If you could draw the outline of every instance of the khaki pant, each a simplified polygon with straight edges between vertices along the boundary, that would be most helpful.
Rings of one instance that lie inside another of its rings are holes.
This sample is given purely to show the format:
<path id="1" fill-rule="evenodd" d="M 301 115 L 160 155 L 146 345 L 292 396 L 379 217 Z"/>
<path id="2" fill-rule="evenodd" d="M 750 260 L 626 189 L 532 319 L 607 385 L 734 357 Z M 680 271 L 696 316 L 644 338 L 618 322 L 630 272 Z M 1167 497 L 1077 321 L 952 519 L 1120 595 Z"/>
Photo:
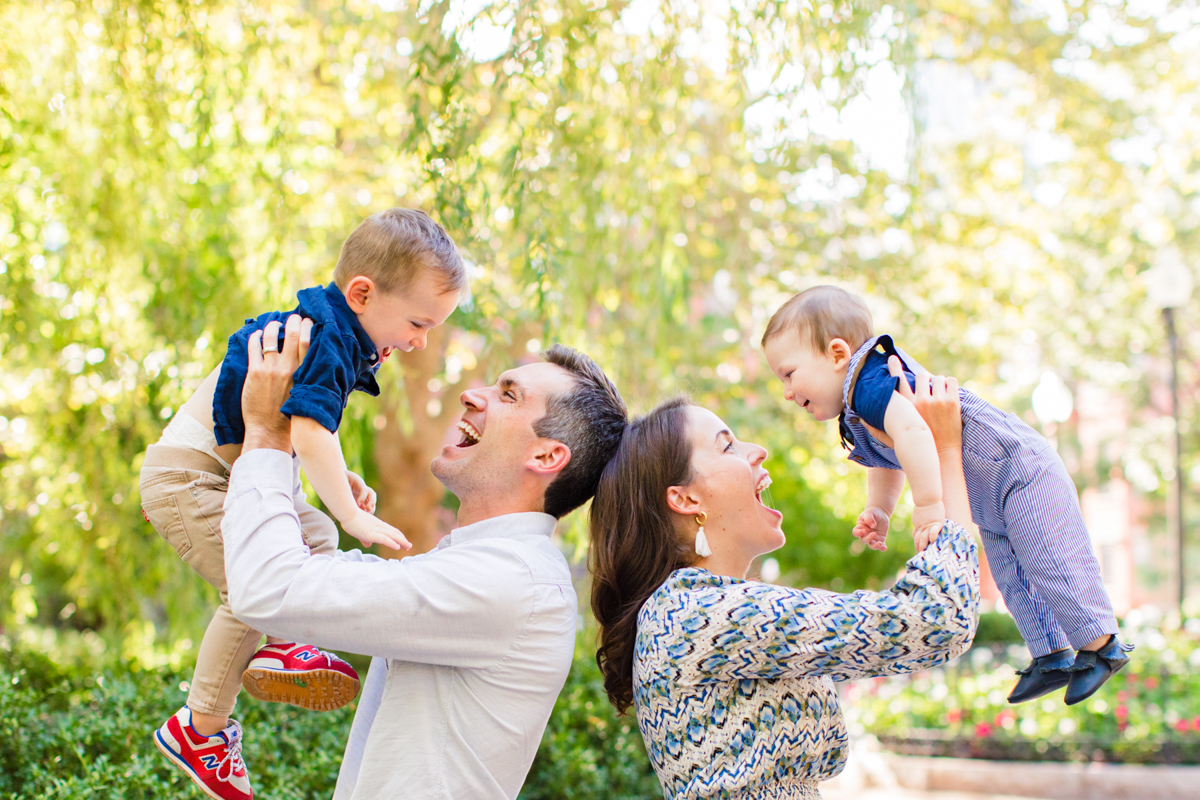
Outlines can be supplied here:
<path id="1" fill-rule="evenodd" d="M 221 602 L 208 626 L 202 640 L 187 703 L 192 712 L 226 717 L 232 712 L 241 686 L 241 677 L 258 647 L 262 634 L 237 620 L 230 611 L 225 573 L 221 525 L 229 475 L 219 463 L 199 451 L 156 444 L 148 449 L 140 477 L 141 506 L 147 519 L 192 569 L 220 592 Z M 304 501 L 299 494 L 298 462 L 295 462 L 295 508 L 300 520 L 303 540 L 313 553 L 333 553 L 337 549 L 338 531 L 331 519 Z"/>

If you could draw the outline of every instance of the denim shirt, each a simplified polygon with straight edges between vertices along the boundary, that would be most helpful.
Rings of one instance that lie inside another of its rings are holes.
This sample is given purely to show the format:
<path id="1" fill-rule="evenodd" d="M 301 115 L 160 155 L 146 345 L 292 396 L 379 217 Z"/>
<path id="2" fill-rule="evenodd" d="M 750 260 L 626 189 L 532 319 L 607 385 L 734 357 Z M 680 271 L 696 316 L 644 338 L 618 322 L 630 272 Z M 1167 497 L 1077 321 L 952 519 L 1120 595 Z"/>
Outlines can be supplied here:
<path id="1" fill-rule="evenodd" d="M 332 432 L 337 431 L 351 391 L 358 390 L 377 397 L 380 391 L 375 375 L 380 363 L 377 349 L 348 305 L 341 291 L 333 282 L 327 286 L 306 288 L 298 293 L 298 307 L 292 311 L 268 312 L 247 321 L 245 325 L 230 337 L 215 392 L 213 407 L 214 431 L 218 445 L 243 442 L 245 435 L 245 426 L 241 411 L 241 395 L 248 368 L 248 338 L 272 321 L 286 322 L 287 317 L 294 313 L 313 320 L 311 344 L 304 360 L 294 374 L 291 395 L 281 410 L 285 415 L 310 418 Z M 284 330 L 280 327 L 281 347 Z"/>

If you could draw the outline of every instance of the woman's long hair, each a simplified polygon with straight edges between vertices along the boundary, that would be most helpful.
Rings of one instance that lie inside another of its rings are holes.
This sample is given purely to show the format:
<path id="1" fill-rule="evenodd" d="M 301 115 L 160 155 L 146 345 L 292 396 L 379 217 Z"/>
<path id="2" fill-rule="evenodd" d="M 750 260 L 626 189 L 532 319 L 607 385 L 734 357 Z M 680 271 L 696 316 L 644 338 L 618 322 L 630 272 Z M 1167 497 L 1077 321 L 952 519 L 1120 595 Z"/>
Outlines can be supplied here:
<path id="1" fill-rule="evenodd" d="M 609 700 L 623 714 L 633 702 L 633 657 L 637 631 L 637 616 L 642 606 L 674 570 L 690 565 L 695 559 L 694 548 L 678 536 L 666 498 L 667 488 L 690 482 L 692 449 L 685 410 L 691 403 L 684 397 L 667 401 L 628 425 L 617 451 L 604 470 L 591 506 L 589 567 L 592 575 L 591 608 L 600 628 L 597 658 Z"/>

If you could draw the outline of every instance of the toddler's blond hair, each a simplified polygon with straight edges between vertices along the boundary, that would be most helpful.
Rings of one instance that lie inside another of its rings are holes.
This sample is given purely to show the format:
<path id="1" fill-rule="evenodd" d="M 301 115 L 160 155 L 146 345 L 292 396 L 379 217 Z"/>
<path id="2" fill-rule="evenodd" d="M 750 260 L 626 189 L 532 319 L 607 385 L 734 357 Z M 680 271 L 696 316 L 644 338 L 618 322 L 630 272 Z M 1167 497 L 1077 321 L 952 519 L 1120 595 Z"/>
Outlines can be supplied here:
<path id="1" fill-rule="evenodd" d="M 873 336 L 873 321 L 869 310 L 862 299 L 836 286 L 822 285 L 804 290 L 787 301 L 771 317 L 761 341 L 761 346 L 783 333 L 794 331 L 801 340 L 807 338 L 816 353 L 824 353 L 832 339 L 841 338 L 855 350 Z"/>
<path id="2" fill-rule="evenodd" d="M 391 293 L 407 289 L 424 269 L 432 270 L 439 276 L 443 292 L 461 291 L 467 287 L 467 274 L 462 258 L 455 244 L 442 227 L 423 212 L 414 209 L 392 208 L 373 215 L 362 222 L 343 243 L 333 275 L 335 284 L 344 291 L 350 280 L 360 275 L 370 278 L 382 292 Z"/>

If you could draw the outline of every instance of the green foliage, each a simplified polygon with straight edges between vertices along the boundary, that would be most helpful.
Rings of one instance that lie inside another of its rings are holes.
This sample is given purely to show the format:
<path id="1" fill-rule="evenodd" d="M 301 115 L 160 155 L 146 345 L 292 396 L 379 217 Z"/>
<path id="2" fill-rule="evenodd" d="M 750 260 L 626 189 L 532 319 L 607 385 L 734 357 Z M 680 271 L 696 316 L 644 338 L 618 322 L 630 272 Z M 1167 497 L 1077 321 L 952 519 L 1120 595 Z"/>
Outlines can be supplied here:
<path id="1" fill-rule="evenodd" d="M 980 614 L 974 642 L 975 646 L 999 644 L 1020 644 L 1024 641 L 1011 615 L 1000 612 L 984 612 Z"/>
<path id="2" fill-rule="evenodd" d="M 1109 680 L 1099 692 L 1073 708 L 1063 704 L 1061 692 L 1020 705 L 1009 705 L 1005 700 L 1017 678 L 1015 670 L 1028 665 L 1029 655 L 1023 646 L 999 647 L 978 646 L 952 665 L 912 676 L 855 683 L 848 686 L 846 707 L 853 728 L 875 734 L 889 747 L 910 753 L 1036 760 L 1103 760 L 1148 763 L 1175 762 L 1200 763 L 1200 679 L 1195 668 L 1200 662 L 1200 632 L 1163 632 L 1151 627 L 1124 633 L 1122 639 L 1138 644 L 1130 665 Z"/>
<path id="3" fill-rule="evenodd" d="M 41 649 L 0 639 L 0 798 L 58 798 L 76 800 L 95 797 L 120 798 L 200 797 L 189 781 L 157 752 L 150 736 L 187 698 L 182 686 L 186 673 L 170 666 L 149 670 L 138 670 L 105 657 L 96 658 Z M 634 717 L 618 717 L 607 701 L 591 649 L 581 637 L 570 678 L 559 697 L 521 796 L 527 800 L 605 800 L 661 797 L 661 792 L 645 754 Z M 316 713 L 278 704 L 261 703 L 242 695 L 236 714 L 245 729 L 244 753 L 257 795 L 288 800 L 314 800 L 332 795 L 355 705 L 334 712 Z"/>
<path id="4" fill-rule="evenodd" d="M 0 651 L 0 798 L 61 798 L 71 800 L 94 797 L 133 798 L 190 796 L 192 783 L 160 755 L 151 740 L 152 732 L 183 704 L 187 693 L 182 689 L 183 674 L 173 669 L 138 670 L 114 663 L 106 669 L 81 658 L 66 666 L 35 650 L 19 647 L 12 650 L 5 641 Z M 256 790 L 266 796 L 306 800 L 331 796 L 354 706 L 324 715 L 242 697 L 237 711 L 246 733 L 244 757 L 251 766 Z"/>

